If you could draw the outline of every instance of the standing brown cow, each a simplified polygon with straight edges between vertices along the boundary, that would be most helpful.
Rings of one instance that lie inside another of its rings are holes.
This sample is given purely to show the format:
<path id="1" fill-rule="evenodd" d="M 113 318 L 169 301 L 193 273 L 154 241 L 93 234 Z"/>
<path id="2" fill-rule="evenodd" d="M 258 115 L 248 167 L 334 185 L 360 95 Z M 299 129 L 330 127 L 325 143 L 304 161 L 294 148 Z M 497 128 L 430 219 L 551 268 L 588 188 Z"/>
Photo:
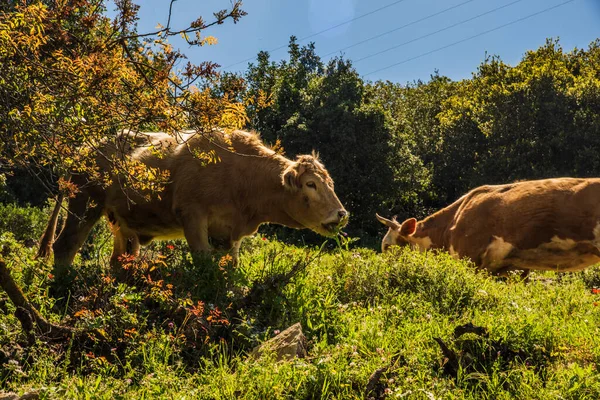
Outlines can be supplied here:
<path id="1" fill-rule="evenodd" d="M 208 134 L 180 133 L 174 137 L 164 133 L 123 133 L 115 146 L 106 144 L 99 149 L 98 165 L 101 169 L 108 170 L 107 158 L 128 156 L 147 165 L 170 173 L 170 181 L 158 198 L 148 201 L 138 194 L 121 187 L 116 176 L 113 185 L 107 188 L 80 183 L 81 191 L 69 201 L 69 212 L 64 228 L 53 246 L 56 265 L 70 265 L 92 228 L 103 215 L 108 217 L 114 233 L 114 247 L 110 262 L 115 263 L 124 252 L 137 256 L 141 244 L 146 244 L 155 239 L 185 238 L 193 252 L 209 252 L 212 248 L 210 240 L 222 243 L 231 250 L 236 262 L 241 239 L 256 232 L 261 223 L 275 223 L 294 228 L 308 228 L 323 235 L 330 235 L 347 223 L 348 215 L 334 191 L 334 184 L 326 169 L 314 154 L 298 156 L 295 161 L 289 160 L 263 145 L 257 134 L 237 131 L 228 134 L 218 130 Z M 195 155 L 198 151 L 211 154 L 216 161 L 208 163 Z"/>
<path id="2" fill-rule="evenodd" d="M 474 189 L 449 206 L 418 222 L 413 217 L 401 223 L 377 215 L 377 219 L 390 228 L 382 241 L 382 251 L 386 251 L 391 245 L 409 244 L 421 250 L 432 249 L 444 249 L 459 257 L 468 257 L 478 266 L 496 274 L 503 274 L 512 270 L 524 270 L 525 274 L 530 270 L 578 271 L 600 261 L 600 179 L 555 178 L 492 186 L 484 186 Z"/>

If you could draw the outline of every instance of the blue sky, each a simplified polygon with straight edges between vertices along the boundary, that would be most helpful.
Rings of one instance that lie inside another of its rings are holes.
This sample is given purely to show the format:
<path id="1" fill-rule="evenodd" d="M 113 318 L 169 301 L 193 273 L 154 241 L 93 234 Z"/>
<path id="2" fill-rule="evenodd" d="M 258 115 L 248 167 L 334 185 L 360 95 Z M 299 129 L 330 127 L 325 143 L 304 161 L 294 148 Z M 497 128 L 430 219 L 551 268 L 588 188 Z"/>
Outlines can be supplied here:
<path id="1" fill-rule="evenodd" d="M 280 49 L 271 52 L 271 58 L 276 61 L 287 57 L 285 46 L 292 34 L 300 38 L 310 37 L 300 43 L 315 42 L 317 53 L 325 60 L 341 54 L 352 60 L 357 71 L 368 80 L 389 80 L 402 83 L 419 79 L 426 80 L 437 69 L 442 74 L 456 80 L 470 77 L 487 53 L 500 56 L 505 62 L 515 65 L 526 51 L 543 45 L 547 37 L 559 38 L 564 49 L 585 48 L 595 39 L 600 37 L 600 0 L 573 0 L 562 6 L 557 6 L 569 0 L 356 0 L 247 0 L 242 8 L 249 13 L 236 24 L 229 22 L 207 30 L 204 34 L 214 36 L 219 40 L 218 45 L 195 48 L 178 39 L 173 39 L 172 43 L 183 51 L 193 63 L 209 60 L 219 63 L 227 71 L 244 71 L 248 63 L 240 61 L 255 57 L 258 51 Z M 202 14 L 206 21 L 211 21 L 212 12 L 230 6 L 229 0 L 179 0 L 174 4 L 172 28 L 181 28 Z M 140 0 L 139 32 L 151 31 L 159 23 L 166 24 L 168 12 L 169 0 Z M 540 14 L 518 21 L 540 11 Z M 559 7 L 543 12 L 544 10 L 555 6 Z"/>

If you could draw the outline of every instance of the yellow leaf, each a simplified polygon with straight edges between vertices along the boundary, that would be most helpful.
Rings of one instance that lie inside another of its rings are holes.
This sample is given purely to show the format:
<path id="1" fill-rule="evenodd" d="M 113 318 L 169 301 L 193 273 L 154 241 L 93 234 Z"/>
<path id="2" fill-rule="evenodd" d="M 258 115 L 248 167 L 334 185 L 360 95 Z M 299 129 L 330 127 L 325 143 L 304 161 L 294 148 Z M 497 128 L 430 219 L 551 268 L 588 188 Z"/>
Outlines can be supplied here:
<path id="1" fill-rule="evenodd" d="M 201 45 L 214 45 L 218 43 L 218 39 L 212 36 L 208 36 L 204 38 L 203 38 L 201 42 Z"/>

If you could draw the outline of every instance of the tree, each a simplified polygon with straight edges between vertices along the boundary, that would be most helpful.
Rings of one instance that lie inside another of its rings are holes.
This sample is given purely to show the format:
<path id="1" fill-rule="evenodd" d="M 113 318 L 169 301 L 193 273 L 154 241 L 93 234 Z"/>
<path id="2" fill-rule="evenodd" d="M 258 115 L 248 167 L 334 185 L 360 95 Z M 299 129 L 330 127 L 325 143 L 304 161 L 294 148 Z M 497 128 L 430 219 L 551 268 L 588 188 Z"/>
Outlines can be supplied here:
<path id="1" fill-rule="evenodd" d="M 325 65 L 320 61 L 312 45 L 299 47 L 293 37 L 290 42 L 289 61 L 272 62 L 266 52 L 259 53 L 256 64 L 251 64 L 245 76 L 247 88 L 241 98 L 255 99 L 247 109 L 251 127 L 260 131 L 266 140 L 275 143 L 278 139 L 290 155 L 318 149 L 335 181 L 340 198 L 353 214 L 347 231 L 354 235 L 378 236 L 376 221 L 372 218 L 374 211 L 405 217 L 426 215 L 451 203 L 472 188 L 482 185 L 559 176 L 596 176 L 600 175 L 599 74 L 599 41 L 592 42 L 588 49 L 565 53 L 556 41 L 550 40 L 541 48 L 526 53 L 519 64 L 511 67 L 496 57 L 487 57 L 470 79 L 455 82 L 435 72 L 427 82 L 412 82 L 404 85 L 390 82 L 363 82 L 346 59 L 335 59 Z"/>
<path id="2" fill-rule="evenodd" d="M 272 143 L 280 142 L 287 154 L 291 156 L 317 150 L 336 183 L 336 190 L 345 206 L 351 213 L 351 222 L 347 230 L 352 236 L 374 236 L 379 228 L 374 218 L 375 212 L 387 207 L 388 200 L 392 198 L 397 189 L 394 185 L 394 170 L 392 161 L 394 145 L 384 112 L 381 108 L 367 102 L 363 82 L 348 60 L 337 58 L 324 65 L 316 54 L 313 43 L 299 48 L 292 36 L 289 48 L 289 61 L 271 62 L 267 53 L 259 52 L 257 65 L 250 65 L 246 77 L 249 97 L 257 99 L 252 104 L 260 103 L 259 95 L 268 99 L 260 108 L 252 107 L 248 109 L 251 127 L 259 131 L 266 140 Z"/>
<path id="3" fill-rule="evenodd" d="M 442 131 L 437 117 L 441 110 L 443 102 L 456 91 L 456 83 L 436 72 L 428 82 L 418 81 L 405 84 L 378 81 L 367 85 L 371 101 L 386 112 L 388 123 L 393 133 L 394 157 L 391 167 L 396 168 L 394 185 L 398 188 L 398 194 L 389 208 L 390 214 L 397 214 L 401 218 L 417 216 L 421 217 L 442 205 L 447 204 L 446 198 L 433 184 L 434 175 L 441 167 L 440 161 L 442 140 Z"/>
<path id="4" fill-rule="evenodd" d="M 117 16 L 111 20 L 105 14 L 107 5 L 103 0 L 19 1 L 13 0 L 0 6 L 0 149 L 3 168 L 23 167 L 34 173 L 50 192 L 56 193 L 55 178 L 62 192 L 77 190 L 64 179 L 70 174 L 84 174 L 92 183 L 107 184 L 118 174 L 123 185 L 142 191 L 159 191 L 169 176 L 124 159 L 111 159 L 112 171 L 101 172 L 96 168 L 97 146 L 100 141 L 112 141 L 122 129 L 138 130 L 153 129 L 174 132 L 183 128 L 192 128 L 202 132 L 215 126 L 238 127 L 245 122 L 244 106 L 224 96 L 216 97 L 201 83 L 216 77 L 216 64 L 207 61 L 195 66 L 188 62 L 181 70 L 175 67 L 186 57 L 167 42 L 170 37 L 180 34 L 191 45 L 200 46 L 213 43 L 215 38 L 203 35 L 206 29 L 230 19 L 236 22 L 245 14 L 239 1 L 233 2 L 231 9 L 215 13 L 213 22 L 207 23 L 200 17 L 184 29 L 171 28 L 170 11 L 176 1 L 170 1 L 168 25 L 148 33 L 138 33 L 136 26 L 138 7 L 129 0 L 116 0 Z"/>
<path id="5" fill-rule="evenodd" d="M 372 100 L 389 113 L 393 131 L 398 144 L 408 147 L 408 153 L 397 160 L 415 158 L 421 166 L 406 172 L 413 176 L 422 176 L 420 189 L 417 185 L 416 197 L 408 201 L 408 209 L 394 208 L 402 216 L 411 208 L 418 213 L 427 213 L 449 204 L 469 190 L 480 185 L 505 183 L 517 180 L 565 176 L 591 177 L 600 174 L 600 128 L 598 124 L 600 95 L 598 74 L 600 70 L 598 41 L 592 42 L 587 50 L 575 50 L 569 53 L 564 52 L 557 41 L 550 40 L 538 50 L 527 52 L 520 63 L 511 67 L 497 57 L 487 57 L 471 79 L 455 82 L 436 74 L 427 82 L 417 82 L 404 85 L 387 82 L 376 82 L 370 86 Z"/>
<path id="6" fill-rule="evenodd" d="M 479 68 L 473 79 L 461 84 L 455 95 L 446 101 L 440 116 L 446 146 L 452 146 L 454 137 L 463 157 L 456 155 L 449 158 L 458 163 L 442 181 L 452 180 L 452 174 L 464 182 L 458 186 L 461 191 L 486 183 L 501 183 L 524 179 L 534 179 L 561 176 L 596 176 L 600 173 L 598 156 L 600 148 L 598 119 L 599 83 L 598 74 L 600 67 L 593 59 L 598 57 L 598 41 L 591 44 L 588 51 L 578 50 L 566 54 L 556 41 L 548 40 L 546 45 L 535 51 L 528 51 L 518 66 L 510 67 L 496 57 L 489 57 Z M 443 147 L 442 152 L 450 150 Z"/>

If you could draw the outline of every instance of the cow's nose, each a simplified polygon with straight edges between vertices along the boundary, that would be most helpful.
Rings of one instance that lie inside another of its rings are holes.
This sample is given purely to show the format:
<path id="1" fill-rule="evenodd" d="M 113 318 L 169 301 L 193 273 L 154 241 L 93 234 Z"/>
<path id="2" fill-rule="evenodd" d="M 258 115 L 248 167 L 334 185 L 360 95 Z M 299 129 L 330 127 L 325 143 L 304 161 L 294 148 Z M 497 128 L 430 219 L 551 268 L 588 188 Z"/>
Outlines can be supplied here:
<path id="1" fill-rule="evenodd" d="M 340 210 L 339 212 L 338 210 L 338 215 L 340 219 L 341 219 L 345 218 L 348 214 L 346 210 Z"/>

